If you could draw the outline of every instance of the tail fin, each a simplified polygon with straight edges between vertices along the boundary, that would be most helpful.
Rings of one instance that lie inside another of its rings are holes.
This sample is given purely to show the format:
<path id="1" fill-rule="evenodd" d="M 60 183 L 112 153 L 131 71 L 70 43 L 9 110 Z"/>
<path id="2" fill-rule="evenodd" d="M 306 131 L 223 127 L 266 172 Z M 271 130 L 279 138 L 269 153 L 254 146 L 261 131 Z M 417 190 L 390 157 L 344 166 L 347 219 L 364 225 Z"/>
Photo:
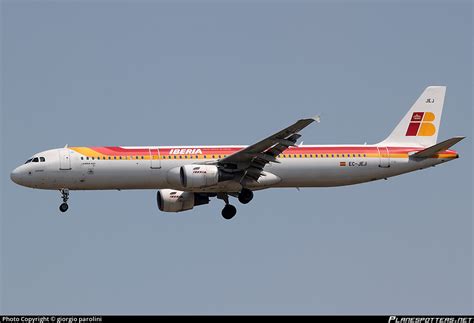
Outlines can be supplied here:
<path id="1" fill-rule="evenodd" d="M 429 86 L 424 91 L 401 121 L 387 138 L 378 145 L 410 145 L 428 147 L 436 144 L 446 90 L 446 86 Z"/>

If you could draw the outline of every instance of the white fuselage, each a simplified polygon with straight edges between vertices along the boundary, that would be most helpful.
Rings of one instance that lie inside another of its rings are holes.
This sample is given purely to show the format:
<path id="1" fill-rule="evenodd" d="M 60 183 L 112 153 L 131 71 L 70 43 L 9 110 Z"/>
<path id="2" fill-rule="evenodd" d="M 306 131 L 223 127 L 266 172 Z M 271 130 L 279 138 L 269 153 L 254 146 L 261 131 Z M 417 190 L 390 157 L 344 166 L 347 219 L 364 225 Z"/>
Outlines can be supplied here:
<path id="1" fill-rule="evenodd" d="M 115 147 L 119 152 L 108 153 L 104 148 L 90 149 L 86 147 L 77 147 L 54 149 L 35 154 L 31 159 L 38 158 L 37 162 L 29 162 L 16 168 L 11 175 L 13 181 L 24 186 L 40 189 L 98 190 L 119 189 L 183 189 L 180 185 L 170 179 L 170 172 L 182 165 L 212 163 L 225 156 L 241 149 L 246 146 L 197 146 L 191 148 L 185 147 Z M 257 182 L 247 182 L 244 186 L 254 190 L 275 187 L 323 187 L 347 185 L 361 183 L 389 177 L 436 165 L 458 157 L 455 151 L 444 151 L 433 158 L 413 159 L 409 157 L 410 153 L 423 149 L 419 147 L 379 147 L 372 145 L 306 146 L 288 148 L 278 159 L 279 163 L 268 163 L 263 170 L 277 180 L 266 182 L 264 176 Z M 242 184 L 235 180 L 221 182 L 216 185 L 187 190 L 197 192 L 239 192 L 242 188 Z M 39 161 L 42 156 L 45 161 Z"/>

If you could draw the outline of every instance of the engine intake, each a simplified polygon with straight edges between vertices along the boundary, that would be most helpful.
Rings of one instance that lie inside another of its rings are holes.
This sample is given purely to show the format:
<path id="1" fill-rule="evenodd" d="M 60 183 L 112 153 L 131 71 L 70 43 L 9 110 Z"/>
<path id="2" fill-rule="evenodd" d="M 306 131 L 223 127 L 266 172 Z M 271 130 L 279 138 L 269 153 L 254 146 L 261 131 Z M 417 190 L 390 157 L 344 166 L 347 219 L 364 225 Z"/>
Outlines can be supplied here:
<path id="1" fill-rule="evenodd" d="M 166 189 L 162 189 L 157 192 L 157 201 L 158 207 L 161 211 L 166 212 L 179 212 L 189 210 L 196 206 L 210 203 L 209 202 L 209 196 L 205 194 L 186 192 L 176 190 Z"/>

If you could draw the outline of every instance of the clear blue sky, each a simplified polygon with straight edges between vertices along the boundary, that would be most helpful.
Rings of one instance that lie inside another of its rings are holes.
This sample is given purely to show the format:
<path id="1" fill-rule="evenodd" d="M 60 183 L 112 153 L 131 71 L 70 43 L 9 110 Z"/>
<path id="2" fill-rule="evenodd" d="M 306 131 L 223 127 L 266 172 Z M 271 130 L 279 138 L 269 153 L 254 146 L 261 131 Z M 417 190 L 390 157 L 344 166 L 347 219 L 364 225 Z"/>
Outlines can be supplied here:
<path id="1" fill-rule="evenodd" d="M 1 199 L 1 313 L 99 313 L 120 314 L 263 313 L 275 314 L 420 313 L 473 313 L 472 201 L 472 68 L 473 10 L 471 1 L 305 2 L 282 1 L 176 2 L 42 1 L 1 1 L 2 178 Z M 221 218 L 222 200 L 181 214 L 160 213 L 156 207 L 156 191 L 72 192 L 68 215 L 59 215 L 60 193 L 29 189 L 12 184 L 8 173 L 35 152 L 68 145 L 179 145 L 252 143 L 303 117 L 322 114 L 322 122 L 303 130 L 305 144 L 374 143 L 386 137 L 427 85 L 448 86 L 439 140 L 462 134 L 469 137 L 456 146 L 462 158 L 437 167 L 378 182 L 339 188 L 315 189 L 278 189 L 259 192 L 249 205 L 238 205 L 238 214 L 231 222 Z"/>

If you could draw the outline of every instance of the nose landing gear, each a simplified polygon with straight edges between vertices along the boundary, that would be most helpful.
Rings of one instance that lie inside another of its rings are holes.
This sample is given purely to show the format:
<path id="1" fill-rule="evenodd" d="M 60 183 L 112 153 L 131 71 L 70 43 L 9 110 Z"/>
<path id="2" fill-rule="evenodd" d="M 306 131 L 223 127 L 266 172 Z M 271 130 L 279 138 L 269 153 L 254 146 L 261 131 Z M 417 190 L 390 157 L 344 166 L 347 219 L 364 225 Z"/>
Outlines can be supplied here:
<path id="1" fill-rule="evenodd" d="M 63 202 L 59 207 L 60 211 L 62 212 L 66 212 L 68 210 L 68 206 L 67 202 L 69 198 L 69 190 L 67 189 L 61 189 L 60 191 L 62 195 L 62 198 Z"/>

